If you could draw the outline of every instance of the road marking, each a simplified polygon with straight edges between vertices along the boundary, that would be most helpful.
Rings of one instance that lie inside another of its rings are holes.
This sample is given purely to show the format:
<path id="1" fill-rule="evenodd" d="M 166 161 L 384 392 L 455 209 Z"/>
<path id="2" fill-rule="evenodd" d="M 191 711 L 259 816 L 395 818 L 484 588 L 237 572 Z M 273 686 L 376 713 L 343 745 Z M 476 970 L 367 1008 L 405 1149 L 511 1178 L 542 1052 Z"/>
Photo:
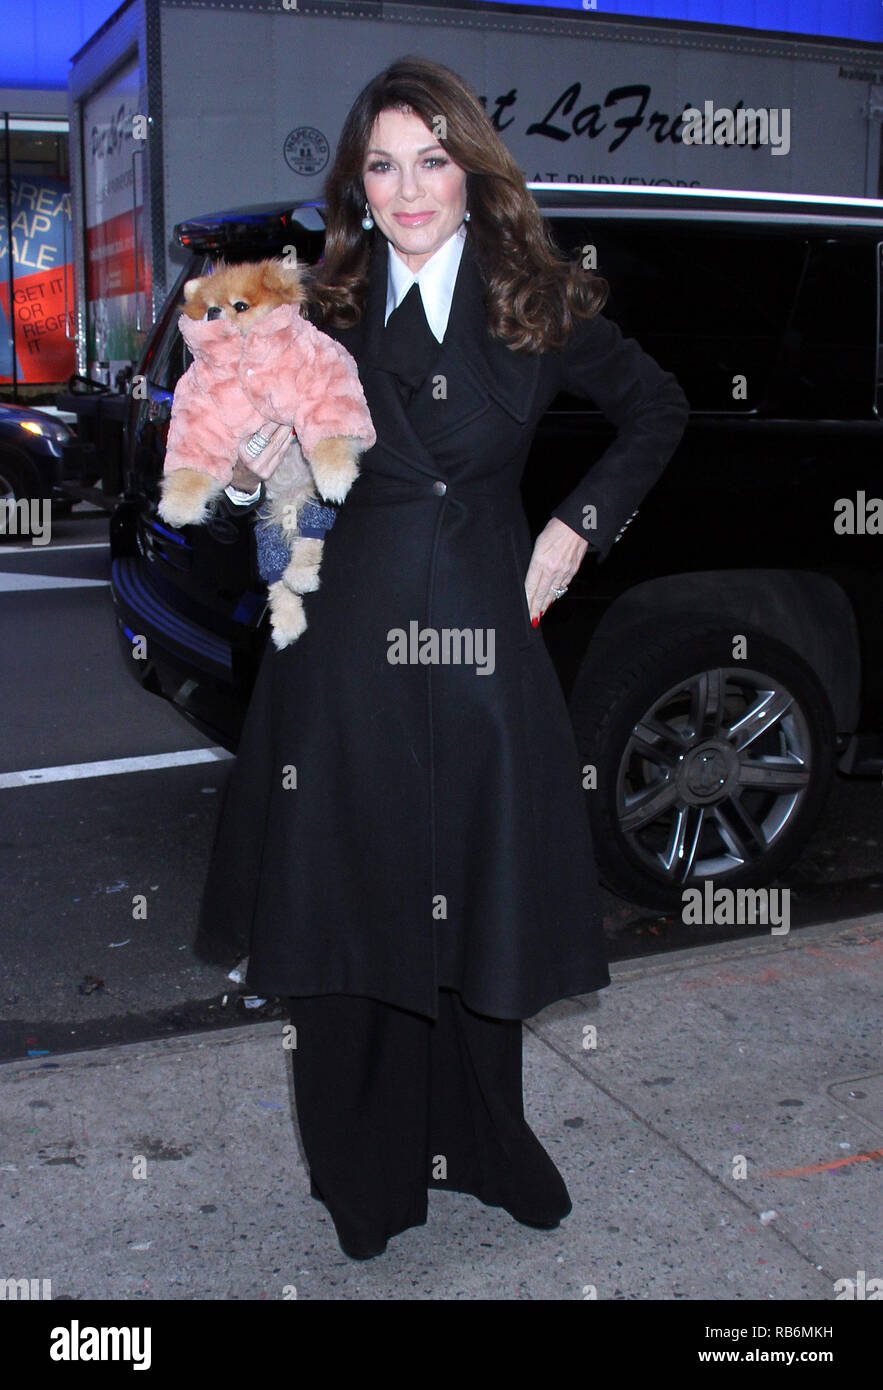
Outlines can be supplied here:
<path id="1" fill-rule="evenodd" d="M 33 575 L 0 571 L 0 592 L 59 589 L 81 587 L 109 586 L 111 580 L 83 579 L 60 576 Z"/>
<path id="2" fill-rule="evenodd" d="M 48 549 L 52 554 L 64 550 L 83 550 L 93 548 L 108 549 L 109 541 L 86 543 L 51 544 L 47 546 L 37 546 L 32 543 L 24 545 L 12 546 L 0 545 L 0 563 L 5 555 L 24 553 L 37 553 Z"/>
<path id="3" fill-rule="evenodd" d="M 224 748 L 216 745 L 205 748 L 199 748 L 170 753 L 138 756 L 76 764 L 53 766 L 0 773 L 0 789 L 35 785 L 52 782 L 169 768 L 231 759 L 234 755 Z"/>
<path id="4" fill-rule="evenodd" d="M 877 1149 L 822 1163 L 788 1170 L 778 1170 L 763 1175 L 769 1177 L 789 1177 L 819 1174 L 823 1172 L 832 1171 L 859 1162 L 871 1162 L 883 1158 L 883 1149 Z"/>

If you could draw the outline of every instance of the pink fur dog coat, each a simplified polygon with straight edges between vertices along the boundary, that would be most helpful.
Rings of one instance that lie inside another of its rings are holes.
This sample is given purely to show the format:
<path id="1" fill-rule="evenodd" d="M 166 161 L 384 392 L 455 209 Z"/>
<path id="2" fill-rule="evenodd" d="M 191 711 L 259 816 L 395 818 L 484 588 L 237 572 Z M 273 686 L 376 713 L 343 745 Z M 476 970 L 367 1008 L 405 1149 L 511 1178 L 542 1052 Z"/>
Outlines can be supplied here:
<path id="1" fill-rule="evenodd" d="M 240 441 L 268 421 L 292 425 L 307 460 L 321 441 L 339 436 L 356 440 L 363 451 L 377 440 L 353 358 L 337 341 L 319 331 L 291 304 L 281 304 L 265 316 L 245 336 L 227 319 L 195 320 L 182 314 L 178 327 L 194 358 L 175 389 L 164 466 L 166 474 L 182 468 L 213 476 L 223 487 L 230 483 Z"/>

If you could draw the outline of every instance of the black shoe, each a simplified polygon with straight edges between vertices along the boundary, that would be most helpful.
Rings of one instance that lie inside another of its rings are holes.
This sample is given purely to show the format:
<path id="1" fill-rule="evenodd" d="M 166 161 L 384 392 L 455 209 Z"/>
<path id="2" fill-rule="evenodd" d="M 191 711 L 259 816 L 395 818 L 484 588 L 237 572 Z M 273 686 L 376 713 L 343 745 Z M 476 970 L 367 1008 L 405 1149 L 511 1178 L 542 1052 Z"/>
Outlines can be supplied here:
<path id="1" fill-rule="evenodd" d="M 387 1246 L 386 1238 L 380 1245 L 373 1245 L 362 1242 L 355 1243 L 349 1240 L 345 1242 L 338 1231 L 338 1241 L 342 1250 L 349 1258 L 360 1261 L 366 1261 L 385 1253 Z"/>
<path id="2" fill-rule="evenodd" d="M 342 1250 L 350 1258 L 362 1261 L 377 1257 L 385 1252 L 387 1245 L 387 1239 L 383 1240 L 382 1244 L 372 1243 L 361 1240 L 343 1240 L 338 1230 L 338 1240 Z M 325 1202 L 324 1197 L 311 1175 L 310 1184 L 310 1193 L 311 1197 L 321 1202 Z"/>
<path id="3" fill-rule="evenodd" d="M 553 1184 L 553 1190 L 548 1192 L 543 1196 L 539 1194 L 523 1197 L 513 1200 L 506 1193 L 501 1204 L 519 1224 L 542 1230 L 555 1230 L 572 1210 L 572 1201 L 562 1178 L 555 1169 L 555 1177 L 558 1181 Z M 554 1187 L 558 1189 L 556 1194 Z"/>
<path id="4" fill-rule="evenodd" d="M 562 1181 L 563 1192 L 560 1202 L 555 1204 L 549 1203 L 545 1211 L 541 1208 L 530 1212 L 520 1209 L 519 1204 L 503 1202 L 504 1209 L 520 1224 L 537 1229 L 546 1230 L 556 1229 L 572 1210 L 572 1203 Z"/>
<path id="5" fill-rule="evenodd" d="M 535 1229 L 544 1230 L 553 1230 L 559 1227 L 563 1217 L 545 1220 L 531 1220 L 523 1216 L 519 1216 L 508 1208 L 506 1208 L 518 1223 Z M 568 1214 L 564 1212 L 564 1216 Z"/>
<path id="6" fill-rule="evenodd" d="M 520 1224 L 533 1228 L 543 1230 L 552 1230 L 557 1228 L 561 1221 L 572 1211 L 572 1204 L 568 1201 L 567 1206 L 556 1215 L 552 1213 L 528 1216 L 520 1213 L 514 1205 L 510 1205 L 504 1200 L 498 1199 L 491 1199 L 471 1187 L 462 1186 L 448 1189 L 476 1197 L 485 1206 L 504 1209 Z"/>

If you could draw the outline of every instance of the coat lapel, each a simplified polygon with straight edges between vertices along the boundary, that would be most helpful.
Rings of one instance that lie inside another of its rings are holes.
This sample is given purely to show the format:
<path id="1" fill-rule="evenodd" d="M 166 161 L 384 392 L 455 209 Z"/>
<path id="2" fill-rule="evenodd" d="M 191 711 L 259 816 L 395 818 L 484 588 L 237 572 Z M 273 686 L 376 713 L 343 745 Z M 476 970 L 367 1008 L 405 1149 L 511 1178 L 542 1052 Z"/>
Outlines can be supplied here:
<path id="1" fill-rule="evenodd" d="M 484 281 L 467 232 L 456 281 L 446 333 L 432 370 L 406 411 L 391 373 L 385 369 L 383 336 L 389 254 L 385 239 L 378 236 L 369 264 L 369 286 L 364 318 L 354 328 L 334 334 L 356 359 L 380 446 L 414 468 L 435 478 L 439 470 L 432 453 L 448 435 L 461 430 L 486 411 L 493 400 L 519 423 L 525 423 L 530 415 L 540 367 L 539 355 L 515 352 L 490 335 L 483 306 Z"/>

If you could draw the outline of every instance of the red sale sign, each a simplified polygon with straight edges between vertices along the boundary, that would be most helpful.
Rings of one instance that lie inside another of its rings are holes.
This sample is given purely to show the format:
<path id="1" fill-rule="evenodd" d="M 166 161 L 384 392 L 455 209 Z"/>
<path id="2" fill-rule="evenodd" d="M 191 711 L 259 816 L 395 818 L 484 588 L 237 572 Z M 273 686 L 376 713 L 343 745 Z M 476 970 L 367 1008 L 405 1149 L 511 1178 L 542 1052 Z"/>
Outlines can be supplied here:
<path id="1" fill-rule="evenodd" d="M 73 336 L 74 327 L 72 266 L 68 265 L 55 271 L 43 272 L 22 278 L 17 276 L 14 283 L 13 307 L 19 378 L 24 383 L 59 382 L 65 380 L 75 369 Z M 9 311 L 8 284 L 0 284 L 0 302 L 8 323 Z M 66 287 L 67 317 L 65 317 L 65 279 Z"/>
<path id="2" fill-rule="evenodd" d="M 70 193 L 67 184 L 51 177 L 16 177 L 11 180 L 11 208 L 0 207 L 0 324 L 0 382 L 12 381 L 10 339 L 14 336 L 17 380 L 22 383 L 61 383 L 75 371 L 72 264 L 64 261 L 71 245 Z M 9 301 L 8 257 L 11 249 L 13 261 L 12 305 Z"/>

